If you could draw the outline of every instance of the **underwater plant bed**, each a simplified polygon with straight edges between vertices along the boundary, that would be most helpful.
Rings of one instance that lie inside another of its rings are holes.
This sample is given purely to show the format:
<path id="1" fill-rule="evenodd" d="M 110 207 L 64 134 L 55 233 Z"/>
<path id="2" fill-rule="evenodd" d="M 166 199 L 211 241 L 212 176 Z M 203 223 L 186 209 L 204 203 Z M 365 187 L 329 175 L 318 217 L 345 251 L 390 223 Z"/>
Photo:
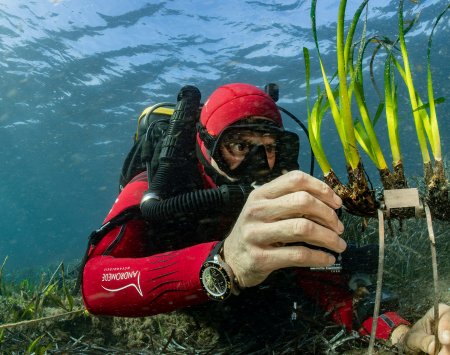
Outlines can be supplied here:
<path id="1" fill-rule="evenodd" d="M 57 315 L 61 317 L 12 328 L 0 328 L 0 352 L 8 354 L 39 353 L 55 354 L 66 353 L 95 354 L 179 354 L 194 353 L 235 354 L 262 353 L 285 354 L 293 353 L 312 354 L 359 354 L 367 348 L 370 339 L 357 337 L 344 331 L 328 319 L 309 301 L 299 299 L 299 310 L 297 320 L 292 321 L 289 310 L 292 303 L 292 291 L 287 284 L 273 291 L 277 301 L 270 297 L 253 299 L 244 305 L 238 297 L 234 303 L 209 303 L 182 311 L 140 318 L 98 317 L 85 313 L 80 294 L 73 296 L 71 309 L 79 312 L 68 316 L 67 295 L 60 276 L 51 278 L 52 270 L 33 281 L 22 280 L 16 281 L 1 279 L 0 312 L 0 321 L 2 325 Z M 422 220 L 411 220 L 401 226 L 399 221 L 392 221 L 393 225 L 386 242 L 385 275 L 384 287 L 398 293 L 400 301 L 400 314 L 412 321 L 418 319 L 432 305 L 433 297 L 429 291 L 432 287 L 431 268 L 429 264 L 429 245 L 426 227 Z M 450 302 L 450 260 L 443 255 L 450 255 L 450 241 L 446 223 L 437 221 L 434 226 L 441 273 L 439 301 Z M 360 246 L 378 242 L 378 225 L 376 219 L 370 219 L 363 232 L 361 218 L 344 213 L 343 220 L 346 227 L 345 237 L 350 243 Z M 377 341 L 374 354 L 396 354 L 397 349 Z M 75 276 L 65 277 L 64 285 L 73 294 L 75 286 Z M 36 295 L 42 294 L 48 284 L 56 284 L 41 302 L 36 302 Z M 29 308 L 30 302 L 39 306 Z M 277 281 L 284 274 L 276 274 Z M 3 269 L 7 270 L 7 263 Z"/>
<path id="2" fill-rule="evenodd" d="M 412 21 L 404 20 L 404 0 L 400 0 L 398 6 L 398 35 L 394 38 L 389 38 L 383 33 L 370 33 L 367 20 L 368 0 L 363 1 L 354 14 L 351 22 L 347 27 L 344 21 L 347 1 L 341 0 L 337 16 L 336 35 L 336 64 L 332 72 L 327 73 L 318 40 L 318 30 L 316 22 L 316 0 L 312 0 L 311 5 L 312 30 L 323 86 L 317 85 L 317 94 L 311 106 L 311 65 L 309 49 L 303 48 L 306 77 L 308 128 L 311 147 L 323 174 L 324 180 L 341 197 L 348 212 L 361 216 L 376 217 L 377 211 L 384 203 L 383 194 L 376 194 L 362 161 L 360 147 L 378 170 L 382 190 L 405 189 L 411 187 L 404 170 L 405 162 L 401 147 L 401 127 L 413 126 L 405 120 L 400 123 L 399 112 L 408 112 L 417 134 L 417 139 L 423 163 L 423 180 L 420 199 L 430 208 L 433 218 L 450 221 L 450 187 L 442 153 L 437 105 L 444 102 L 445 98 L 435 98 L 431 66 L 432 38 L 441 19 L 445 17 L 450 5 L 444 5 L 433 24 L 427 45 L 427 86 L 426 91 L 414 85 L 414 77 L 420 73 L 412 73 L 407 47 L 406 35 L 418 21 L 418 13 Z M 347 183 L 344 183 L 336 173 L 327 157 L 326 149 L 321 140 L 322 121 L 328 119 L 332 119 L 343 150 L 347 173 Z M 375 127 L 384 117 L 392 161 L 392 168 L 389 167 L 379 140 L 380 132 L 376 133 Z M 379 102 L 372 107 L 364 85 L 371 82 Z M 398 210 L 390 218 L 410 218 L 416 216 L 409 210 Z M 404 98 L 409 107 L 401 107 L 399 85 L 403 85 L 408 97 Z M 378 58 L 383 56 L 385 61 L 378 66 L 384 66 L 384 73 L 377 75 L 374 71 Z M 378 89 L 380 78 L 382 78 L 384 91 Z M 366 18 L 361 25 L 360 19 L 365 11 Z M 359 25 L 361 34 L 359 38 L 355 36 Z M 423 99 L 423 90 L 427 100 Z M 366 78 L 370 73 L 370 80 Z"/>

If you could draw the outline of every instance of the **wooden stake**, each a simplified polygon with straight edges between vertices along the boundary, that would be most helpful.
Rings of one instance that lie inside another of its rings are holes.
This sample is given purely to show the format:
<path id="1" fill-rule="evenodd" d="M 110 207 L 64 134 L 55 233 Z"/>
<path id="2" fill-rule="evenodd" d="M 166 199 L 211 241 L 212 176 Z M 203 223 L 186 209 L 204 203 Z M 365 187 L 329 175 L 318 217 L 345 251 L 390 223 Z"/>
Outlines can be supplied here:
<path id="1" fill-rule="evenodd" d="M 368 353 L 369 355 L 373 354 L 377 326 L 379 313 L 380 309 L 382 285 L 382 281 L 384 269 L 384 262 L 385 240 L 384 215 L 382 210 L 378 209 L 379 231 L 379 251 L 378 268 L 376 290 L 376 295 L 374 308 L 373 315 L 372 326 L 369 344 Z"/>
<path id="2" fill-rule="evenodd" d="M 439 354 L 440 346 L 438 334 L 439 316 L 439 296 L 438 273 L 437 262 L 436 243 L 432 223 L 432 218 L 430 210 L 427 204 L 425 204 L 425 212 L 430 242 L 432 263 L 433 278 L 434 290 L 434 324 L 435 346 L 435 354 Z"/>

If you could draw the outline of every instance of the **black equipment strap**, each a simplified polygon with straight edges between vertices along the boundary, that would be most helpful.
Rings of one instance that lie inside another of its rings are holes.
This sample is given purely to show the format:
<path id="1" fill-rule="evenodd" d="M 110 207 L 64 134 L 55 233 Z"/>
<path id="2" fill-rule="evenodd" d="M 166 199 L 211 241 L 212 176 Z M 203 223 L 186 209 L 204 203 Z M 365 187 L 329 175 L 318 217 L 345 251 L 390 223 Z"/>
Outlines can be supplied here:
<path id="1" fill-rule="evenodd" d="M 78 292 L 80 288 L 82 280 L 82 276 L 84 267 L 88 259 L 90 247 L 97 245 L 106 234 L 116 227 L 125 224 L 130 221 L 136 219 L 143 219 L 139 204 L 128 208 L 123 211 L 104 224 L 98 229 L 94 231 L 89 235 L 88 240 L 88 245 L 85 253 L 79 267 L 79 271 L 75 288 L 74 293 Z"/>
<path id="2" fill-rule="evenodd" d="M 137 206 L 133 206 L 126 209 L 101 226 L 100 228 L 94 231 L 90 234 L 88 238 L 89 242 L 89 246 L 93 246 L 97 245 L 106 234 L 116 227 L 124 224 L 134 219 L 143 219 L 140 208 L 137 204 Z"/>

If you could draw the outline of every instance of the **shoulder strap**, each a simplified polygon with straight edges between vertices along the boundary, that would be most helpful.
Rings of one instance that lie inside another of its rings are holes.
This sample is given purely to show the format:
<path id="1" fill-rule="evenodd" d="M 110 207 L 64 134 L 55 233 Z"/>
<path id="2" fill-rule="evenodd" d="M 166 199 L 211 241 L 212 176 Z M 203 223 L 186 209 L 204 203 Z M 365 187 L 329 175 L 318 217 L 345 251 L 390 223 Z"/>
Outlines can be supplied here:
<path id="1" fill-rule="evenodd" d="M 114 217 L 105 223 L 98 229 L 94 231 L 90 234 L 88 238 L 89 242 L 89 247 L 97 245 L 106 234 L 116 227 L 124 224 L 134 219 L 142 219 L 143 217 L 139 205 L 127 208 Z"/>
<path id="2" fill-rule="evenodd" d="M 88 238 L 88 245 L 85 253 L 80 263 L 76 286 L 74 291 L 77 292 L 79 291 L 82 280 L 82 276 L 84 267 L 88 259 L 90 247 L 98 244 L 106 234 L 116 227 L 124 224 L 134 219 L 143 219 L 143 217 L 139 206 L 135 205 L 124 210 L 114 217 L 105 223 L 98 229 L 92 232 L 91 233 Z"/>

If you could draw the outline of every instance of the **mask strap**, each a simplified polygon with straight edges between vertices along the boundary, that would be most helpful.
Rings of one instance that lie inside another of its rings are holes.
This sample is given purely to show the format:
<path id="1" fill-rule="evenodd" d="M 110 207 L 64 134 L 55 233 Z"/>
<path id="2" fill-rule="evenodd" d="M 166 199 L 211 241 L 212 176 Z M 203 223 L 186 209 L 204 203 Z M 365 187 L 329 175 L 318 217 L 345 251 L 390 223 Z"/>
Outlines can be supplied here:
<path id="1" fill-rule="evenodd" d="M 208 133 L 207 129 L 200 123 L 202 122 L 197 122 L 196 126 L 199 134 L 200 139 L 202 140 L 209 153 L 211 152 L 213 148 L 217 138 Z"/>

